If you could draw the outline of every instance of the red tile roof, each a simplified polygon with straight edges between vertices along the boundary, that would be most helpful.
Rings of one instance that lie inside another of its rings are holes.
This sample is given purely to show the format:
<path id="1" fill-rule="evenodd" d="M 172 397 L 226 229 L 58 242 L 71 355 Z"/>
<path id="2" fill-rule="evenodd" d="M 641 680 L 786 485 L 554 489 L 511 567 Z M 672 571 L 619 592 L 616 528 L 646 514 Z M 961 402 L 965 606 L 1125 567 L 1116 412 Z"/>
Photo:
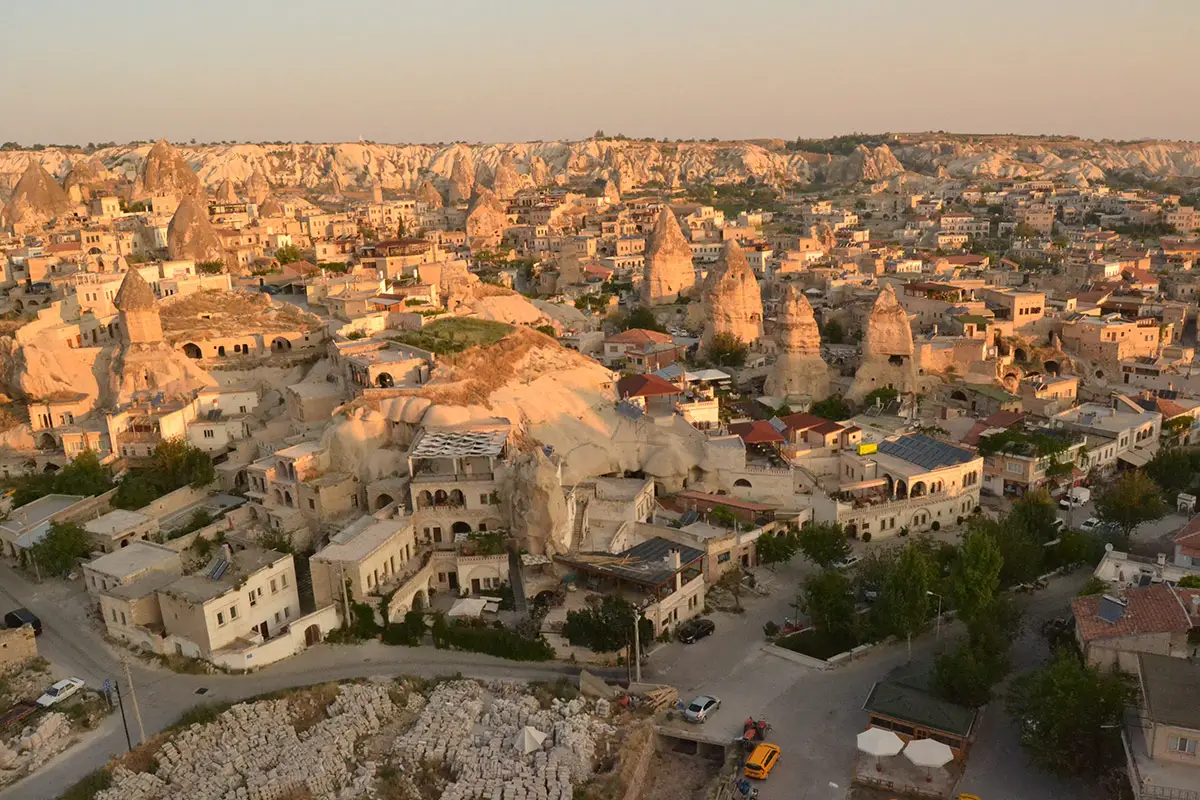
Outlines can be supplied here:
<path id="1" fill-rule="evenodd" d="M 759 444 L 785 441 L 784 437 L 767 422 L 762 420 L 758 420 L 750 422 L 729 424 L 729 432 L 737 435 L 747 444 Z"/>
<path id="2" fill-rule="evenodd" d="M 794 413 L 780 418 L 780 421 L 785 425 L 788 430 L 793 431 L 802 432 L 829 421 L 821 417 L 806 413 Z"/>
<path id="3" fill-rule="evenodd" d="M 1076 623 L 1083 641 L 1156 633 L 1185 632 L 1191 628 L 1191 622 L 1183 603 L 1171 588 L 1164 583 L 1142 588 L 1131 588 L 1123 595 L 1128 607 L 1116 622 L 1110 623 L 1097 616 L 1103 596 L 1097 595 L 1076 598 L 1072 602 Z"/>
<path id="4" fill-rule="evenodd" d="M 681 394 L 681 390 L 676 386 L 661 378 L 652 374 L 641 374 L 624 377 L 617 382 L 617 394 L 619 398 L 640 397 L 646 397 Z"/>
<path id="5" fill-rule="evenodd" d="M 630 329 L 604 339 L 605 344 L 630 344 L 634 345 L 657 344 L 664 344 L 673 342 L 673 337 L 667 334 L 644 329 Z"/>
<path id="6" fill-rule="evenodd" d="M 1183 554 L 1195 557 L 1200 557 L 1200 516 L 1196 516 L 1177 533 L 1174 539 L 1174 543 L 1182 548 Z"/>
<path id="7" fill-rule="evenodd" d="M 830 421 L 826 421 L 809 429 L 812 432 L 814 432 L 820 435 L 827 435 L 832 433 L 836 433 L 845 429 L 838 423 Z"/>

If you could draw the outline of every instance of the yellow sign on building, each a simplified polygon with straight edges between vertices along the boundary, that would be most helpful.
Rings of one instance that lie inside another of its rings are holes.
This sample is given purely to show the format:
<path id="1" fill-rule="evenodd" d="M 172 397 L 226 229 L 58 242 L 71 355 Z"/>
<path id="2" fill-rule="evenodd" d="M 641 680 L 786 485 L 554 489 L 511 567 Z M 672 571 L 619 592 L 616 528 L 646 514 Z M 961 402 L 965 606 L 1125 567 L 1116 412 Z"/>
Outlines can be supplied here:
<path id="1" fill-rule="evenodd" d="M 857 446 L 857 455 L 865 455 L 877 452 L 879 446 L 875 443 L 862 443 Z"/>

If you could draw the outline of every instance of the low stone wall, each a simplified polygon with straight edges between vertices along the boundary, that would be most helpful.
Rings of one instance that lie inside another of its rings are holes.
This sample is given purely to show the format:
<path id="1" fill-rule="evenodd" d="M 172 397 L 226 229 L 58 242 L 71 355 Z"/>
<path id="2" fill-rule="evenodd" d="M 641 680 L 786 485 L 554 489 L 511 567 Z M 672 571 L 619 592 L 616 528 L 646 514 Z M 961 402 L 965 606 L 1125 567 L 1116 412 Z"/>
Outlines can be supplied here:
<path id="1" fill-rule="evenodd" d="M 208 496 L 210 485 L 196 490 L 190 486 L 184 486 L 157 499 L 138 511 L 138 512 L 160 520 L 170 514 L 177 512 L 194 504 Z"/>
<path id="2" fill-rule="evenodd" d="M 38 655 L 34 629 L 29 624 L 20 628 L 10 629 L 0 629 L 0 675 L 19 668 Z"/>
<path id="3" fill-rule="evenodd" d="M 762 645 L 762 650 L 771 655 L 777 656 L 809 668 L 825 671 L 862 657 L 874 647 L 875 643 L 864 644 L 842 653 L 837 654 L 825 660 L 810 656 L 769 643 Z"/>
<path id="4" fill-rule="evenodd" d="M 306 631 L 315 624 L 320 631 L 319 640 L 323 640 L 327 633 L 341 625 L 336 606 L 330 605 L 295 620 L 289 624 L 287 632 L 257 646 L 235 651 L 220 651 L 213 653 L 210 660 L 217 666 L 228 669 L 242 671 L 263 667 L 301 652 L 307 648 Z"/>

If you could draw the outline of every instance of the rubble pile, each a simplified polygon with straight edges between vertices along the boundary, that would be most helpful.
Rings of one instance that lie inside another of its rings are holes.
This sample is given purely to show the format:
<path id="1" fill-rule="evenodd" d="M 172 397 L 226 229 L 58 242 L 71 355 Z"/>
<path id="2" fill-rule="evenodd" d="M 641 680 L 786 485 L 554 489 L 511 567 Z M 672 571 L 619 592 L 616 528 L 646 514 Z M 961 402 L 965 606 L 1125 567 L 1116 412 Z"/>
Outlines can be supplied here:
<path id="1" fill-rule="evenodd" d="M 0 787 L 37 768 L 62 751 L 70 744 L 70 724 L 66 716 L 60 713 L 48 713 L 39 720 L 36 725 L 23 728 L 19 735 L 6 740 L 0 740 Z"/>
<path id="2" fill-rule="evenodd" d="M 519 686 L 499 684 L 486 687 L 474 681 L 457 681 L 441 685 L 435 691 L 415 725 L 394 743 L 396 756 L 412 770 L 424 762 L 437 762 L 448 768 L 455 777 L 441 795 L 441 800 L 571 800 L 574 786 L 584 783 L 591 775 L 597 739 L 615 732 L 602 718 L 608 713 L 608 701 L 591 701 L 580 698 L 566 702 L 556 699 L 547 710 Z M 545 736 L 539 747 L 524 754 L 516 742 L 526 726 Z"/>
<path id="3" fill-rule="evenodd" d="M 292 719 L 287 699 L 234 705 L 211 724 L 193 725 L 162 746 L 157 755 L 157 773 L 133 773 L 120 768 L 114 771 L 111 788 L 97 794 L 97 800 L 154 800 L 171 797 L 187 797 L 191 800 L 274 800 L 304 787 L 316 800 L 363 796 L 375 780 L 375 764 L 355 765 L 355 744 L 376 732 L 398 713 L 385 685 L 357 684 L 340 686 L 338 695 L 327 709 L 328 717 L 301 731 L 283 721 Z"/>

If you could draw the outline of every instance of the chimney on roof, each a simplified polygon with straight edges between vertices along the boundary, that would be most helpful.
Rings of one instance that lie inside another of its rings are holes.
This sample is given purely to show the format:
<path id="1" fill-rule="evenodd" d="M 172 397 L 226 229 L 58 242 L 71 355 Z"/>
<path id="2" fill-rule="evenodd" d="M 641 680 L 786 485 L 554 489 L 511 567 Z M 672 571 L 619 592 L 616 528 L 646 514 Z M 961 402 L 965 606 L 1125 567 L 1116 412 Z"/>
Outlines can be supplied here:
<path id="1" fill-rule="evenodd" d="M 223 543 L 221 546 L 221 557 L 226 561 L 232 563 L 233 559 L 231 547 L 228 543 Z"/>
<path id="2" fill-rule="evenodd" d="M 1160 568 L 1166 566 L 1166 553 L 1160 551 L 1157 555 L 1157 564 Z"/>
<path id="3" fill-rule="evenodd" d="M 672 548 L 668 551 L 667 558 L 668 564 L 674 575 L 675 591 L 679 591 L 682 587 L 681 564 L 681 558 L 680 551 L 676 548 Z"/>

